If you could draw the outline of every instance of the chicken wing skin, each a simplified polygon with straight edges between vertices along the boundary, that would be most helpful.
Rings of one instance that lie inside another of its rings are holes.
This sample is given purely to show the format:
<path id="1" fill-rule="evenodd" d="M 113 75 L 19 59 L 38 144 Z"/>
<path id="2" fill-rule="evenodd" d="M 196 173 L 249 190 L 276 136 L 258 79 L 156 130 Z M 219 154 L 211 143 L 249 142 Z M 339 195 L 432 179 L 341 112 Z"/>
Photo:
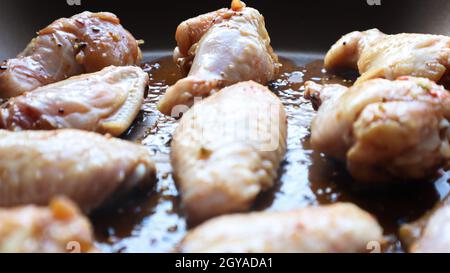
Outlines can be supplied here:
<path id="1" fill-rule="evenodd" d="M 321 106 L 311 126 L 311 144 L 314 149 L 345 162 L 352 176 L 361 182 L 388 182 L 392 180 L 417 180 L 427 178 L 435 174 L 437 170 L 450 156 L 449 136 L 450 98 L 448 91 L 426 78 L 404 77 L 398 80 L 392 81 L 381 79 L 374 79 L 354 86 L 349 89 L 338 85 L 327 85 L 323 86 L 310 82 L 306 83 L 306 98 L 320 97 Z"/>
<path id="2" fill-rule="evenodd" d="M 320 207 L 313 207 L 283 212 L 267 212 L 238 215 L 224 216 L 209 221 L 188 233 L 178 248 L 178 252 L 189 253 L 317 253 L 342 253 L 367 252 L 371 243 L 375 242 L 382 245 L 384 242 L 382 229 L 374 218 L 354 205 L 341 203 L 335 205 Z"/>
<path id="3" fill-rule="evenodd" d="M 148 81 L 148 74 L 137 67 L 126 66 L 122 67 L 108 67 L 99 72 L 77 76 L 63 81 L 38 88 L 33 91 L 11 99 L 0 108 L 0 128 L 12 130 L 48 130 L 66 128 L 71 128 L 110 134 L 114 136 L 119 136 L 128 129 L 139 112 L 143 102 L 144 94 Z"/>
<path id="4" fill-rule="evenodd" d="M 415 223 L 407 224 L 403 225 L 400 230 L 400 235 L 403 241 L 408 247 L 408 251 L 412 253 L 450 253 L 450 195 L 446 199 L 433 210 Z"/>
<path id="5" fill-rule="evenodd" d="M 188 20 L 180 24 L 175 35 L 179 46 L 175 49 L 174 58 L 183 71 L 189 71 L 188 76 L 169 88 L 159 104 L 159 110 L 164 114 L 169 115 L 178 112 L 172 108 L 179 106 L 191 107 L 196 97 L 206 97 L 222 88 L 238 82 L 251 80 L 264 84 L 273 79 L 278 72 L 280 65 L 278 59 L 270 45 L 270 38 L 266 29 L 263 16 L 255 9 L 233 4 L 234 9 L 223 9 L 194 18 Z"/>
<path id="6" fill-rule="evenodd" d="M 43 207 L 29 206 L 6 209 L 0 209 L 0 253 L 68 253 L 74 251 L 81 253 L 90 252 L 97 252 L 94 243 L 92 227 L 87 218 L 82 215 L 76 205 L 67 199 L 63 198 L 57 198 L 51 201 L 49 207 Z"/>
<path id="7" fill-rule="evenodd" d="M 355 31 L 344 36 L 330 49 L 325 58 L 325 67 L 328 69 L 343 68 L 358 69 L 361 75 L 356 84 L 375 78 L 382 78 L 393 80 L 401 76 L 407 76 L 424 77 L 436 82 L 443 82 L 448 83 L 448 69 L 450 65 L 450 37 L 437 35 L 421 34 L 409 34 L 405 33 L 394 35 L 387 35 L 376 29 L 372 29 L 364 32 Z"/>
<path id="8" fill-rule="evenodd" d="M 248 210 L 256 198 L 261 192 L 274 186 L 275 180 L 278 176 L 278 170 L 286 150 L 287 124 L 286 117 L 283 106 L 278 98 L 265 87 L 253 82 L 244 82 L 226 88 L 197 104 L 184 115 L 175 133 L 172 143 L 171 161 L 174 169 L 174 175 L 180 189 L 183 205 L 190 222 L 197 223 L 218 215 Z"/>
<path id="9" fill-rule="evenodd" d="M 83 211 L 88 212 L 136 188 L 146 189 L 153 185 L 155 178 L 155 167 L 150 155 L 145 147 L 124 141 L 92 133 L 69 129 L 50 131 L 28 131 L 18 132 L 0 131 L 0 207 L 8 207 L 26 204 L 46 205 L 54 196 L 61 195 L 69 197 L 80 206 Z"/>
<path id="10" fill-rule="evenodd" d="M 138 43 L 132 35 L 120 25 L 120 20 L 113 14 L 104 12 L 98 13 L 84 12 L 69 18 L 63 18 L 54 22 L 39 32 L 37 37 L 33 39 L 24 51 L 15 58 L 8 60 L 3 64 L 0 73 L 0 97 L 5 98 L 14 97 L 42 86 L 62 80 L 75 75 L 99 71 L 103 68 L 112 65 L 116 66 L 133 65 L 140 64 L 141 54 Z"/>

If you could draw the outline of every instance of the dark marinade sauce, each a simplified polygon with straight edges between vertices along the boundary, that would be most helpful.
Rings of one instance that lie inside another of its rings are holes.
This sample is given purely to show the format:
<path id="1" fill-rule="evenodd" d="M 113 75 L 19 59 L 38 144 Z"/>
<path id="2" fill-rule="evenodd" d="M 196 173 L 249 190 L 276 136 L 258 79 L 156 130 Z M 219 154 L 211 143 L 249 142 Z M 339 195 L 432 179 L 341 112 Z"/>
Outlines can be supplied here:
<path id="1" fill-rule="evenodd" d="M 385 252 L 404 252 L 404 247 L 400 241 L 397 232 L 400 225 L 417 219 L 447 195 L 450 190 L 448 182 L 450 175 L 442 171 L 436 182 L 407 184 L 387 189 L 357 189 L 354 182 L 343 165 L 312 150 L 309 143 L 310 125 L 315 113 L 310 103 L 303 99 L 303 83 L 308 80 L 320 83 L 337 83 L 350 86 L 356 77 L 352 72 L 335 75 L 325 71 L 321 60 L 314 61 L 305 65 L 302 61 L 285 58 L 281 58 L 283 68 L 279 77 L 268 85 L 271 90 L 279 96 L 286 108 L 289 123 L 288 142 L 288 149 L 277 186 L 272 190 L 263 194 L 254 206 L 254 211 L 275 210 L 284 210 L 340 202 L 352 202 L 376 216 L 383 227 L 389 243 Z M 171 167 L 169 158 L 172 133 L 177 125 L 177 121 L 162 115 L 156 110 L 156 104 L 167 88 L 182 77 L 170 56 L 155 59 L 143 65 L 144 70 L 149 73 L 150 77 L 148 96 L 139 117 L 124 138 L 147 146 L 154 156 L 158 171 L 158 181 L 152 192 L 135 194 L 122 201 L 119 206 L 96 212 L 92 217 L 98 245 L 101 249 L 107 252 L 171 252 L 188 230 L 179 201 L 179 195 L 171 173 Z"/>

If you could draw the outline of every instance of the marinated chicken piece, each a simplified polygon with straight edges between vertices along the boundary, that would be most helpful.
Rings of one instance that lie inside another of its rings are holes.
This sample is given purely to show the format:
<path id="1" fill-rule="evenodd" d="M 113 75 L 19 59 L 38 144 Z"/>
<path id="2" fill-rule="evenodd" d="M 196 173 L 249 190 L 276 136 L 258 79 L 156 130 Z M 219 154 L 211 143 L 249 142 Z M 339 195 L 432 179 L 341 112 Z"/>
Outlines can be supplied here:
<path id="1" fill-rule="evenodd" d="M 0 131 L 0 207 L 9 207 L 27 204 L 46 205 L 54 196 L 63 195 L 69 197 L 80 206 L 84 212 L 89 212 L 136 188 L 145 189 L 149 188 L 153 185 L 155 178 L 155 167 L 150 155 L 145 147 L 124 141 L 92 133 L 69 129 L 51 131 L 30 131 L 18 132 Z"/>
<path id="2" fill-rule="evenodd" d="M 408 251 L 412 253 L 450 253 L 450 196 L 440 204 L 433 210 L 415 223 L 403 225 L 400 230 L 400 235 L 405 244 L 408 246 Z"/>
<path id="3" fill-rule="evenodd" d="M 356 84 L 375 78 L 382 78 L 393 80 L 401 76 L 407 76 L 424 77 L 436 82 L 450 83 L 448 76 L 448 69 L 450 65 L 450 37 L 445 36 L 422 34 L 408 34 L 404 33 L 395 35 L 387 35 L 376 29 L 366 31 L 362 32 L 356 31 L 343 36 L 331 49 L 325 57 L 325 65 L 326 69 L 346 68 L 359 70 L 361 77 L 357 80 Z"/>
<path id="4" fill-rule="evenodd" d="M 239 1 L 233 1 L 233 9 L 223 9 L 194 18 L 188 20 L 180 24 L 175 35 L 179 46 L 175 49 L 174 58 L 183 71 L 190 71 L 187 77 L 179 81 L 173 86 L 169 88 L 159 104 L 159 109 L 163 114 L 170 115 L 177 113 L 177 107 L 191 107 L 196 97 L 206 97 L 223 88 L 238 82 L 251 80 L 264 84 L 273 79 L 278 72 L 280 65 L 278 59 L 270 45 L 270 38 L 266 29 L 263 16 L 256 10 L 245 6 Z"/>
<path id="5" fill-rule="evenodd" d="M 0 253 L 73 253 L 98 252 L 94 245 L 93 231 L 88 219 L 83 216 L 75 205 L 70 201 L 64 198 L 58 198 L 51 201 L 49 207 L 42 207 L 30 206 L 6 209 L 0 209 Z"/>
<path id="6" fill-rule="evenodd" d="M 287 122 L 283 106 L 278 98 L 265 87 L 253 82 L 244 82 L 226 88 L 197 104 L 184 115 L 173 138 L 171 160 L 174 170 L 174 175 L 179 186 L 184 207 L 188 218 L 191 223 L 197 223 L 222 214 L 245 211 L 249 209 L 257 196 L 263 191 L 272 188 L 278 175 L 278 170 L 286 150 Z"/>
<path id="7" fill-rule="evenodd" d="M 444 88 L 425 78 L 403 77 L 398 80 L 392 81 L 381 79 L 375 79 L 354 86 L 349 89 L 338 85 L 327 85 L 323 86 L 310 82 L 306 83 L 306 96 L 321 105 L 317 115 L 313 121 L 311 131 L 311 146 L 316 150 L 343 161 L 347 163 L 347 167 L 352 176 L 361 182 L 389 182 L 393 180 L 417 180 L 427 178 L 435 174 L 437 170 L 446 160 L 450 159 L 449 136 L 450 100 L 449 93 Z"/>
<path id="8" fill-rule="evenodd" d="M 5 103 L 0 110 L 0 128 L 12 130 L 47 130 L 65 128 L 72 128 L 103 133 L 108 133 L 114 136 L 119 136 L 128 129 L 139 112 L 143 102 L 145 89 L 148 82 L 148 75 L 137 67 L 126 66 L 122 67 L 108 67 L 99 72 L 78 76 L 56 83 L 41 87 L 33 91 L 12 99 Z"/>
<path id="9" fill-rule="evenodd" d="M 132 35 L 120 25 L 120 20 L 113 14 L 104 12 L 98 13 L 84 12 L 69 18 L 61 18 L 39 32 L 37 37 L 33 39 L 24 51 L 15 58 L 8 60 L 1 65 L 0 76 L 0 97 L 5 98 L 14 97 L 42 86 L 62 80 L 75 75 L 94 72 L 111 65 L 118 66 L 133 65 L 140 64 L 141 54 L 138 43 Z"/>
<path id="10" fill-rule="evenodd" d="M 381 247 L 384 243 L 382 229 L 374 218 L 354 205 L 342 203 L 329 206 L 307 208 L 283 212 L 265 212 L 239 215 L 225 216 L 211 220 L 188 233 L 178 248 L 178 252 L 189 253 L 341 253 L 368 252 L 372 243 L 378 243 Z"/>

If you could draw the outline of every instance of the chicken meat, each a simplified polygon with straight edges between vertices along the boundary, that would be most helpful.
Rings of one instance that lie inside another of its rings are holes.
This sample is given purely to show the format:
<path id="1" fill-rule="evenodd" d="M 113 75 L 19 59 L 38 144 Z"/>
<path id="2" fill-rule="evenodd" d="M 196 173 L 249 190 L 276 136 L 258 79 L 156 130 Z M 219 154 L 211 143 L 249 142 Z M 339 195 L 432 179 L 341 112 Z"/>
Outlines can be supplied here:
<path id="1" fill-rule="evenodd" d="M 360 182 L 373 183 L 406 180 L 422 180 L 435 175 L 437 170 L 450 158 L 450 147 L 449 143 L 450 131 L 450 97 L 448 91 L 443 87 L 425 78 L 403 77 L 395 81 L 391 81 L 383 79 L 375 79 L 367 81 L 349 88 L 338 85 L 321 85 L 311 82 L 306 83 L 306 97 L 312 100 L 320 108 L 312 123 L 311 132 L 311 144 L 314 149 L 344 162 L 352 176 Z"/>
<path id="2" fill-rule="evenodd" d="M 283 106 L 278 98 L 265 87 L 254 82 L 244 82 L 226 88 L 197 104 L 184 115 L 175 133 L 172 143 L 171 161 L 174 169 L 174 175 L 180 189 L 183 205 L 190 223 L 197 223 L 222 214 L 245 211 L 249 209 L 256 198 L 261 192 L 274 186 L 275 181 L 278 176 L 278 170 L 286 150 L 287 124 L 286 117 Z"/>
<path id="3" fill-rule="evenodd" d="M 146 147 L 94 133 L 68 129 L 51 131 L 33 131 L 13 132 L 0 130 L 0 207 L 9 207 L 28 204 L 47 205 L 52 198 L 59 195 L 64 195 L 76 202 L 84 212 L 89 212 L 135 189 L 147 190 L 155 183 L 155 166 Z"/>
<path id="4" fill-rule="evenodd" d="M 5 209 L 0 209 L 0 253 L 75 253 L 98 252 L 94 245 L 93 230 L 87 218 L 82 215 L 76 205 L 65 198 L 54 198 L 48 207 L 37 207 L 32 205 L 21 207 Z"/>
<path id="5" fill-rule="evenodd" d="M 143 103 L 145 90 L 148 82 L 148 74 L 137 67 L 125 66 L 121 67 L 108 67 L 99 72 L 77 76 L 63 81 L 38 88 L 33 91 L 11 99 L 0 108 L 0 128 L 12 130 L 48 130 L 66 128 L 71 128 L 110 134 L 114 136 L 119 136 L 129 128 L 139 112 Z"/>
<path id="6" fill-rule="evenodd" d="M 270 38 L 265 27 L 264 17 L 255 9 L 247 7 L 239 1 L 233 1 L 232 9 L 223 9 L 190 19 L 180 24 L 176 33 L 176 39 L 179 46 L 175 49 L 174 58 L 183 71 L 189 71 L 188 76 L 169 88 L 159 104 L 159 110 L 165 115 L 176 115 L 180 112 L 178 108 L 184 108 L 192 106 L 196 98 L 206 97 L 223 88 L 238 82 L 251 80 L 264 84 L 273 79 L 281 66 L 270 44 Z"/>
<path id="7" fill-rule="evenodd" d="M 403 225 L 400 230 L 400 235 L 403 241 L 408 247 L 408 251 L 412 253 L 450 253 L 450 196 L 449 196 L 433 210 L 415 223 Z"/>
<path id="8" fill-rule="evenodd" d="M 178 247 L 178 251 L 184 253 L 343 253 L 366 252 L 372 251 L 374 247 L 381 248 L 384 243 L 383 232 L 376 219 L 366 212 L 351 204 L 340 203 L 329 206 L 313 207 L 283 212 L 264 212 L 240 215 L 223 216 L 209 221 L 189 232 Z"/>
<path id="9" fill-rule="evenodd" d="M 375 78 L 381 78 L 393 80 L 401 76 L 407 76 L 424 77 L 436 82 L 447 84 L 450 83 L 449 73 L 450 59 L 450 37 L 437 35 L 423 34 L 413 34 L 405 33 L 394 35 L 387 35 L 381 32 L 377 28 L 362 32 L 356 31 L 343 36 L 330 50 L 325 57 L 325 67 L 328 69 L 345 68 L 358 70 L 361 76 L 355 84 Z"/>
<path id="10" fill-rule="evenodd" d="M 37 37 L 33 39 L 26 49 L 15 58 L 7 60 L 1 65 L 0 76 L 0 97 L 5 98 L 14 97 L 42 86 L 62 80 L 75 75 L 94 72 L 111 65 L 117 66 L 134 65 L 139 64 L 141 59 L 141 52 L 138 45 L 138 41 L 126 30 L 120 25 L 120 21 L 114 14 L 105 12 L 98 13 L 84 12 L 71 17 L 59 19 L 40 31 Z"/>

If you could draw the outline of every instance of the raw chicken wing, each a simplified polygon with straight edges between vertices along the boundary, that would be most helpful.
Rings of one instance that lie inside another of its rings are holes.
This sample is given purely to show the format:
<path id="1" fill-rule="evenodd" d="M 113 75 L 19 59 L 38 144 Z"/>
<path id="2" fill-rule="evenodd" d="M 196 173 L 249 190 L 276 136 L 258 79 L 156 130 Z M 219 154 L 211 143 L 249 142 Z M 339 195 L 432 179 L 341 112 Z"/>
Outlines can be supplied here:
<path id="1" fill-rule="evenodd" d="M 425 78 L 404 77 L 395 81 L 380 79 L 370 80 L 354 86 L 349 89 L 338 85 L 327 85 L 323 86 L 310 82 L 306 83 L 306 95 L 321 106 L 313 122 L 311 130 L 311 144 L 314 149 L 347 163 L 347 167 L 353 177 L 362 182 L 388 182 L 394 180 L 416 180 L 428 178 L 434 175 L 446 160 L 450 159 L 450 147 L 449 143 L 450 131 L 450 95 L 446 89 Z"/>
<path id="2" fill-rule="evenodd" d="M 177 107 L 185 108 L 193 105 L 195 98 L 207 97 L 223 88 L 238 82 L 251 80 L 264 84 L 273 79 L 279 70 L 280 64 L 270 45 L 270 38 L 266 29 L 263 16 L 255 9 L 246 7 L 239 1 L 233 1 L 233 9 L 223 9 L 194 18 L 181 23 L 177 30 L 176 37 L 178 44 L 174 56 L 181 69 L 189 72 L 188 76 L 169 88 L 159 104 L 159 110 L 165 115 L 178 115 Z"/>
<path id="3" fill-rule="evenodd" d="M 440 82 L 446 84 L 450 82 L 448 69 L 450 65 L 450 37 L 437 35 L 421 34 L 409 34 L 405 33 L 394 35 L 387 35 L 376 29 L 372 29 L 364 32 L 355 31 L 344 36 L 331 48 L 325 58 L 325 67 L 328 69 L 343 68 L 347 68 L 359 70 L 361 77 L 357 80 L 356 84 L 375 78 L 382 78 L 393 80 L 401 76 L 407 76 L 424 77 L 436 82 Z"/>
<path id="4" fill-rule="evenodd" d="M 400 234 L 404 242 L 408 247 L 408 251 L 414 253 L 450 253 L 450 196 L 440 204 L 437 207 L 415 223 L 403 225 L 400 230 Z"/>
<path id="5" fill-rule="evenodd" d="M 382 229 L 374 218 L 354 205 L 341 203 L 329 206 L 319 207 L 313 207 L 283 212 L 266 212 L 227 216 L 220 217 L 209 221 L 188 233 L 177 250 L 184 253 L 310 253 L 341 253 L 368 252 L 375 247 L 380 248 L 384 242 L 382 234 Z"/>
<path id="6" fill-rule="evenodd" d="M 184 115 L 174 136 L 171 157 L 175 177 L 180 189 L 184 207 L 190 222 L 197 223 L 222 214 L 245 211 L 249 209 L 259 194 L 263 191 L 272 188 L 278 175 L 278 170 L 286 150 L 287 122 L 283 106 L 278 98 L 265 87 L 253 82 L 244 82 L 226 88 L 197 104 Z"/>
<path id="7" fill-rule="evenodd" d="M 58 198 L 51 201 L 49 207 L 43 207 L 29 206 L 6 209 L 0 209 L 0 253 L 73 253 L 98 252 L 94 246 L 93 230 L 87 218 L 83 216 L 72 202 L 64 198 Z"/>
<path id="8" fill-rule="evenodd" d="M 60 195 L 67 196 L 79 205 L 84 212 L 89 212 L 136 188 L 148 189 L 153 185 L 155 178 L 155 167 L 150 155 L 145 147 L 121 140 L 87 132 L 69 129 L 50 131 L 28 131 L 18 132 L 0 131 L 0 207 L 8 207 L 28 204 L 47 205 L 53 197 Z"/>
<path id="9" fill-rule="evenodd" d="M 69 18 L 63 18 L 54 22 L 39 32 L 37 37 L 32 40 L 25 50 L 14 59 L 10 59 L 1 65 L 0 76 L 0 98 L 6 98 L 15 97 L 44 85 L 56 82 L 75 75 L 94 72 L 111 65 L 118 66 L 133 65 L 140 64 L 141 54 L 138 43 L 132 35 L 120 25 L 119 19 L 113 14 L 105 12 L 98 13 L 84 12 Z"/>
<path id="10" fill-rule="evenodd" d="M 56 83 L 41 87 L 33 91 L 12 99 L 5 103 L 0 110 L 0 128 L 12 130 L 48 130 L 66 128 L 71 128 L 110 134 L 117 137 L 128 129 L 141 109 L 149 76 L 138 67 L 126 66 L 123 67 L 108 67 L 99 72 L 78 76 Z"/>

